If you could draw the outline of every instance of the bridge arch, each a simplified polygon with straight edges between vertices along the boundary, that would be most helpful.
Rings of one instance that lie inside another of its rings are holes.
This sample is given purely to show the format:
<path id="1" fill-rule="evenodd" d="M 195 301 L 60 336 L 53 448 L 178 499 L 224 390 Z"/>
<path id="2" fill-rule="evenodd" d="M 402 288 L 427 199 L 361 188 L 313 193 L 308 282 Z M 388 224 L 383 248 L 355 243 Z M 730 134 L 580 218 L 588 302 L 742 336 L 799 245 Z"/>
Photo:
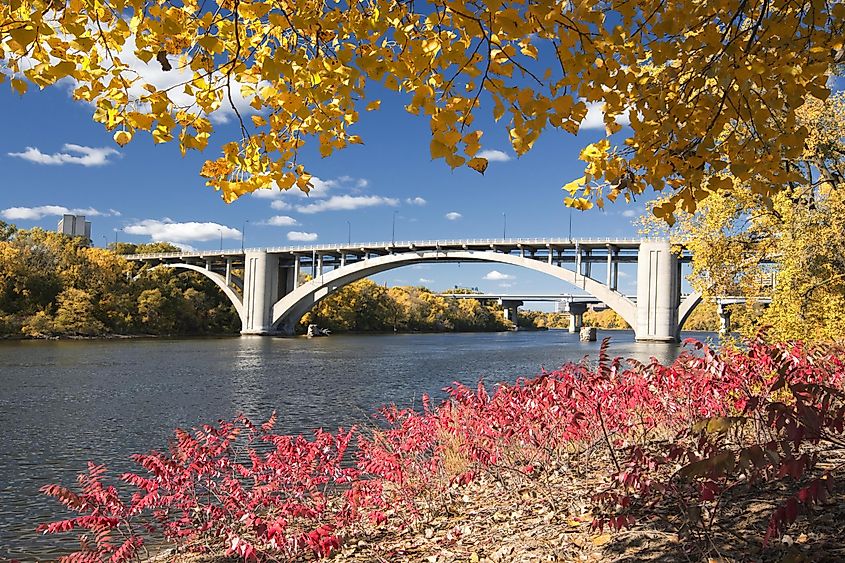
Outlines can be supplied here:
<path id="1" fill-rule="evenodd" d="M 699 292 L 693 292 L 688 295 L 680 305 L 678 317 L 678 334 L 682 330 L 685 323 L 694 309 L 702 302 L 702 294 Z"/>
<path id="2" fill-rule="evenodd" d="M 635 304 L 620 293 L 593 279 L 577 274 L 573 271 L 538 260 L 503 253 L 449 250 L 429 250 L 386 255 L 368 259 L 335 269 L 300 286 L 283 297 L 273 305 L 271 315 L 273 327 L 287 334 L 292 334 L 299 319 L 322 299 L 346 285 L 369 276 L 400 267 L 419 263 L 482 262 L 508 264 L 541 272 L 566 282 L 585 291 L 606 304 L 615 311 L 631 326 L 636 326 L 637 316 Z"/>
<path id="3" fill-rule="evenodd" d="M 211 280 L 220 288 L 229 299 L 236 311 L 243 325 L 246 319 L 243 304 L 241 298 L 226 282 L 225 277 L 200 266 L 183 263 L 166 263 L 155 266 L 156 268 L 161 267 L 189 270 L 199 273 Z"/>

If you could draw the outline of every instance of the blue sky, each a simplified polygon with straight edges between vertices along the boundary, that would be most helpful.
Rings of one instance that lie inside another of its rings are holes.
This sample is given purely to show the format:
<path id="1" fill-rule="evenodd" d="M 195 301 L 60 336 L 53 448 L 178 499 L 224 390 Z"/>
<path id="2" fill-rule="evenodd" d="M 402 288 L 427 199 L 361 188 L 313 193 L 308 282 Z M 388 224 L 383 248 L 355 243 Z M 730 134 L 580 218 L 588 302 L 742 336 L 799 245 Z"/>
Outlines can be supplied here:
<path id="1" fill-rule="evenodd" d="M 98 247 L 114 241 L 144 242 L 164 240 L 200 249 L 219 249 L 221 232 L 225 248 L 240 248 L 243 229 L 247 248 L 297 244 L 346 242 L 350 229 L 352 241 L 390 241 L 395 217 L 396 240 L 502 237 L 504 228 L 508 237 L 567 237 L 571 215 L 573 237 L 636 237 L 633 215 L 643 212 L 642 203 L 613 205 L 606 211 L 572 212 L 563 205 L 562 185 L 582 175 L 582 164 L 577 157 L 582 147 L 604 135 L 598 111 L 587 117 L 596 127 L 581 131 L 578 137 L 549 130 L 528 154 L 517 159 L 510 149 L 504 126 L 481 119 L 484 149 L 495 152 L 484 177 L 469 169 L 450 170 L 443 162 L 430 160 L 428 120 L 404 112 L 405 97 L 385 94 L 380 112 L 363 112 L 355 132 L 364 137 L 364 146 L 353 146 L 322 160 L 316 152 L 316 145 L 303 154 L 301 160 L 318 179 L 312 195 L 268 193 L 264 197 L 246 196 L 228 206 L 198 174 L 205 155 L 194 152 L 182 157 L 176 144 L 154 145 L 148 134 L 139 135 L 123 149 L 114 144 L 111 133 L 91 120 L 92 107 L 72 100 L 65 88 L 34 89 L 21 98 L 5 85 L 0 90 L 3 124 L 0 134 L 0 155 L 6 183 L 0 191 L 0 218 L 24 228 L 36 226 L 54 230 L 63 208 L 85 212 L 93 224 L 93 241 Z M 570 292 L 562 283 L 537 273 L 501 266 L 463 264 L 398 269 L 377 277 L 379 283 L 423 285 L 439 290 L 459 285 L 495 292 L 522 293 Z M 219 145 L 238 136 L 234 122 L 217 124 L 216 137 L 205 154 L 215 158 Z M 623 292 L 633 292 L 633 272 L 624 272 L 620 281 Z"/>

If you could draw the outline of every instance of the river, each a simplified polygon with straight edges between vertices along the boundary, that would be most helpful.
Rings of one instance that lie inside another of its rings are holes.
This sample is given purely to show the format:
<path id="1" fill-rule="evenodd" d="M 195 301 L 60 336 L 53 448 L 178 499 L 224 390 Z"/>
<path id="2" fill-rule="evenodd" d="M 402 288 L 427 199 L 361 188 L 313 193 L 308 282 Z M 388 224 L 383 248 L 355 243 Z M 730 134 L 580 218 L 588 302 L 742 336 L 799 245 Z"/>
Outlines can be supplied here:
<path id="1" fill-rule="evenodd" d="M 278 430 L 292 433 L 307 432 L 318 427 L 333 429 L 365 420 L 377 406 L 390 402 L 409 406 L 424 392 L 442 398 L 442 388 L 456 380 L 472 384 L 482 377 L 488 382 L 509 381 L 597 354 L 599 343 L 580 343 L 577 335 L 555 330 L 539 332 L 383 335 L 339 335 L 319 339 L 246 337 L 172 340 L 158 339 L 0 342 L 0 555 L 0 559 L 48 560 L 75 547 L 73 539 L 35 534 L 35 525 L 61 514 L 60 504 L 37 493 L 40 486 L 53 482 L 70 485 L 89 459 L 118 471 L 134 469 L 129 454 L 163 448 L 173 429 L 231 417 L 240 412 L 261 422 L 275 409 L 279 414 Z M 635 343 L 630 331 L 599 331 L 599 337 L 612 336 L 611 354 L 645 360 L 653 355 L 662 361 L 671 361 L 681 349 L 674 345 Z"/>

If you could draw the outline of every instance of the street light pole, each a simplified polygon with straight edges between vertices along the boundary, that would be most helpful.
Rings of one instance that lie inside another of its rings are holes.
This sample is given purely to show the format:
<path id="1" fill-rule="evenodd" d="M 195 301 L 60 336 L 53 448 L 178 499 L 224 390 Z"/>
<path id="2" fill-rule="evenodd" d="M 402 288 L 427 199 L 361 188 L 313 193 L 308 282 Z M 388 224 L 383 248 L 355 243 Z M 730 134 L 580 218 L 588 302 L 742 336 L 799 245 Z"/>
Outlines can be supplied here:
<path id="1" fill-rule="evenodd" d="M 348 219 L 347 221 L 348 231 L 348 244 L 351 244 L 351 223 Z"/>
<path id="2" fill-rule="evenodd" d="M 391 246 L 395 246 L 395 230 L 396 216 L 398 212 L 398 210 L 394 210 L 393 212 L 392 221 L 392 242 Z"/>
<path id="3" fill-rule="evenodd" d="M 506 230 L 507 224 L 506 217 L 506 213 L 503 212 L 502 214 L 503 218 L 503 239 L 507 238 L 506 237 Z"/>
<path id="4" fill-rule="evenodd" d="M 223 234 L 222 230 L 218 230 L 220 235 L 220 250 L 222 253 L 223 247 Z"/>
<path id="5" fill-rule="evenodd" d="M 242 230 L 241 235 L 242 233 L 241 242 L 241 251 L 244 252 L 245 244 L 245 228 L 246 224 L 250 221 L 246 220 L 245 219 L 242 226 Z"/>

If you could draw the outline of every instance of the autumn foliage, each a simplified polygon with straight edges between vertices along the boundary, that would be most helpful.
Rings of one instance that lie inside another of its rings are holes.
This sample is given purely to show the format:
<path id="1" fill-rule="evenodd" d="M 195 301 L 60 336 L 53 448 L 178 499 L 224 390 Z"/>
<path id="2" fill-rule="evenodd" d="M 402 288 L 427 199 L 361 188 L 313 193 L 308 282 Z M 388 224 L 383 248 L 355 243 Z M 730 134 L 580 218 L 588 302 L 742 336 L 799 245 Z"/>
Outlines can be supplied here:
<path id="1" fill-rule="evenodd" d="M 431 515 L 448 489 L 461 486 L 484 474 L 494 479 L 510 473 L 537 480 L 553 462 L 604 450 L 611 479 L 583 493 L 592 506 L 593 527 L 617 529 L 650 521 L 669 509 L 682 513 L 684 536 L 692 542 L 717 520 L 727 498 L 736 488 L 778 492 L 779 502 L 759 536 L 764 543 L 782 534 L 801 514 L 826 501 L 842 465 L 830 463 L 829 450 L 845 447 L 845 353 L 837 348 L 796 344 L 771 345 L 758 338 L 744 348 L 715 351 L 697 343 L 670 365 L 608 359 L 604 345 L 597 363 L 584 362 L 491 389 L 453 384 L 444 403 L 432 405 L 426 396 L 420 409 L 381 408 L 373 428 L 315 432 L 311 438 L 274 433 L 275 416 L 260 426 L 242 417 L 186 432 L 178 429 L 168 451 L 133 456 L 142 469 L 108 485 L 105 468 L 91 463 L 76 492 L 54 484 L 42 488 L 77 515 L 39 526 L 44 533 L 77 532 L 83 547 L 66 561 L 126 561 L 140 556 L 151 536 L 160 535 L 183 551 L 220 552 L 246 560 L 291 559 L 308 555 L 328 557 L 354 536 L 386 527 L 406 528 Z"/>
<path id="2" fill-rule="evenodd" d="M 354 130 L 363 113 L 380 109 L 381 94 L 398 95 L 409 113 L 424 116 L 431 128 L 430 155 L 450 166 L 485 171 L 482 136 L 490 118 L 503 124 L 514 153 L 527 154 L 540 136 L 554 130 L 575 135 L 586 127 L 589 110 L 602 112 L 605 137 L 583 148 L 584 175 L 566 185 L 569 204 L 582 209 L 621 197 L 630 199 L 652 186 L 670 197 L 653 211 L 670 221 L 675 209 L 691 211 L 711 192 L 735 190 L 729 179 L 706 180 L 707 175 L 730 171 L 750 192 L 770 196 L 796 182 L 810 182 L 814 176 L 789 166 L 788 159 L 808 141 L 808 131 L 796 122 L 796 112 L 810 95 L 822 100 L 829 95 L 828 78 L 844 61 L 845 5 L 833 0 L 815 2 L 722 0 L 692 3 L 675 0 L 552 1 L 368 0 L 359 2 L 224 0 L 213 2 L 154 0 L 15 0 L 0 3 L 0 58 L 12 90 L 24 94 L 29 88 L 71 83 L 74 97 L 95 107 L 93 119 L 107 128 L 121 147 L 142 134 L 159 143 L 177 142 L 182 152 L 214 146 L 215 123 L 234 116 L 240 127 L 200 172 L 229 201 L 261 188 L 309 190 L 311 177 L 303 163 L 303 147 L 314 147 L 322 157 L 366 141 Z"/>

